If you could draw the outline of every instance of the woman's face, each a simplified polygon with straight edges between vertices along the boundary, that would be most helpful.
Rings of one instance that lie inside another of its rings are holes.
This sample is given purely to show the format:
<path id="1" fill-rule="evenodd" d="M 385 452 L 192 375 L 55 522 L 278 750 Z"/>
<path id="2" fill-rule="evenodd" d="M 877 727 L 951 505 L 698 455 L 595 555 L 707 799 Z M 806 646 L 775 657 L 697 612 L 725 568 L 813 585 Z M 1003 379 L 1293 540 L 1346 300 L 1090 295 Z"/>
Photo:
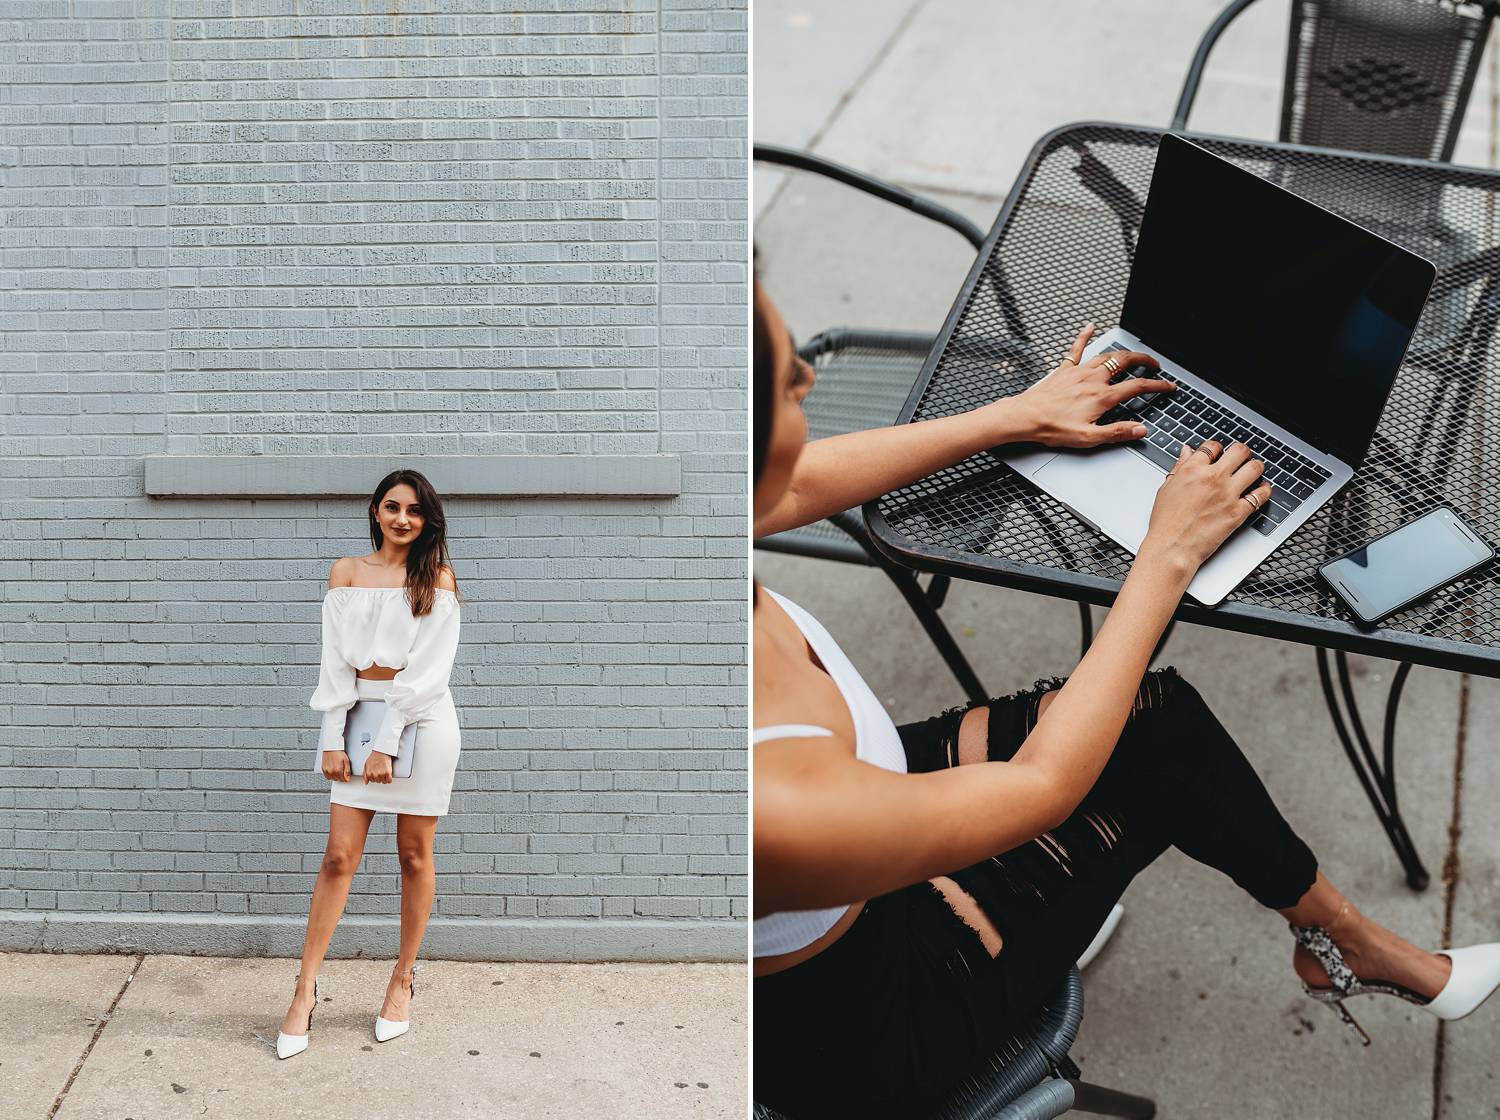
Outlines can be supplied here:
<path id="1" fill-rule="evenodd" d="M 772 302 L 762 294 L 757 295 L 757 312 L 763 316 L 773 353 L 773 389 L 770 438 L 761 474 L 755 485 L 753 500 L 754 516 L 758 518 L 773 509 L 787 490 L 795 463 L 807 438 L 807 423 L 800 404 L 814 385 L 813 367 L 796 355 L 789 332 Z"/>
<path id="2" fill-rule="evenodd" d="M 419 538 L 425 522 L 415 490 L 409 484 L 399 483 L 388 491 L 380 500 L 375 511 L 379 527 L 386 541 L 398 547 L 409 546 Z"/>

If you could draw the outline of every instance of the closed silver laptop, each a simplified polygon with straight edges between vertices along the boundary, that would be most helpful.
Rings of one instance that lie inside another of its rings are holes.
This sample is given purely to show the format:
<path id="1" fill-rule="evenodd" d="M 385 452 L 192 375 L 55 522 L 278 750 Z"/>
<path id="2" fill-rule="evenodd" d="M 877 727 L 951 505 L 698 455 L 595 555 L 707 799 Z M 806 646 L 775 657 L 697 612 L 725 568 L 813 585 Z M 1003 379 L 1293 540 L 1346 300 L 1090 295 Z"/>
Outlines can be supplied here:
<path id="1" fill-rule="evenodd" d="M 364 765 L 372 751 L 372 744 L 382 725 L 388 707 L 382 700 L 360 699 L 351 707 L 346 718 L 345 731 L 345 748 L 351 763 L 351 774 L 362 777 Z M 404 727 L 398 739 L 398 753 L 392 760 L 392 777 L 407 778 L 411 776 L 418 725 L 411 722 Z"/>

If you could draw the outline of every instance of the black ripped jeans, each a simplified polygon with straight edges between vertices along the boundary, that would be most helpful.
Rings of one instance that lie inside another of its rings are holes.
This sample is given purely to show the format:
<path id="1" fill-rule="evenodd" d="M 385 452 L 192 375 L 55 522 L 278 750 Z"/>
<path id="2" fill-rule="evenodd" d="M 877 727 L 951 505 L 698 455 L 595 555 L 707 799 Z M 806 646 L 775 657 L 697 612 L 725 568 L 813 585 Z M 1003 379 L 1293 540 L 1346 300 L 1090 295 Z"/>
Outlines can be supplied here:
<path id="1" fill-rule="evenodd" d="M 1315 881 L 1316 859 L 1279 812 L 1244 755 L 1192 686 L 1170 669 L 1146 675 L 1125 729 L 1096 784 L 1062 826 L 1022 846 L 949 874 L 981 907 L 1003 939 L 994 959 L 936 888 L 925 881 L 870 900 L 844 935 L 809 961 L 754 981 L 755 1098 L 797 1120 L 853 1115 L 919 1115 L 988 1059 L 1011 1032 L 1026 1027 L 1094 936 L 1134 876 L 1170 846 L 1228 875 L 1266 908 L 1294 906 Z M 958 729 L 967 707 L 899 728 L 911 772 L 933 771 L 958 764 Z M 1061 685 L 1053 680 L 1015 697 L 989 701 L 988 759 L 1009 760 L 1033 728 L 1042 693 Z"/>

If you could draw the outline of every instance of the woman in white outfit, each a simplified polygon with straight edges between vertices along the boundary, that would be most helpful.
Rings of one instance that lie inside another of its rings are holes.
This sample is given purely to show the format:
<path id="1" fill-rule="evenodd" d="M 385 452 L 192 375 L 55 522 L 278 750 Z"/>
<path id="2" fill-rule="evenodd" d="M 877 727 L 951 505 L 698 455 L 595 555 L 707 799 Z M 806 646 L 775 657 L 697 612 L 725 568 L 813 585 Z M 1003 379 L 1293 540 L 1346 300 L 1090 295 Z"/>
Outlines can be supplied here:
<path id="1" fill-rule="evenodd" d="M 375 811 L 397 813 L 397 846 L 402 878 L 400 950 L 375 1026 L 376 1041 L 387 1041 L 408 1030 L 412 977 L 434 896 L 433 838 L 438 818 L 447 812 L 460 746 L 460 731 L 448 684 L 459 637 L 459 599 L 448 557 L 445 520 L 439 497 L 421 473 L 400 469 L 381 480 L 369 502 L 369 528 L 374 551 L 367 556 L 342 558 L 333 565 L 322 607 L 322 653 L 320 679 L 309 705 L 323 714 L 317 766 L 331 784 L 329 836 L 313 894 L 295 993 L 278 1035 L 277 1056 L 286 1058 L 305 1050 L 317 996 L 316 977 L 344 905 Z M 360 774 L 355 775 L 345 739 L 346 720 L 357 701 L 385 706 Z M 405 737 L 409 742 L 410 777 L 394 777 L 394 764 Z"/>

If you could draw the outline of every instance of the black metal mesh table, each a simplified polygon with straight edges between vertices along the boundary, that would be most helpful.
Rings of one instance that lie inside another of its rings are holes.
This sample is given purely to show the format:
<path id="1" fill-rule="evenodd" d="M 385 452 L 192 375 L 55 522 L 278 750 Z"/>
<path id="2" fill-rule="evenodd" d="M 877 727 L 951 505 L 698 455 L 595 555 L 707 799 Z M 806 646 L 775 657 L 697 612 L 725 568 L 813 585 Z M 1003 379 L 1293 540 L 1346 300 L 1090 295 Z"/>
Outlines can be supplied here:
<path id="1" fill-rule="evenodd" d="M 1187 134 L 1207 149 L 1405 246 L 1436 264 L 1439 276 L 1379 424 L 1368 458 L 1353 480 L 1215 609 L 1185 602 L 1176 616 L 1185 621 L 1274 636 L 1319 647 L 1320 669 L 1336 725 L 1415 887 L 1427 881 L 1399 819 L 1390 769 L 1395 702 L 1412 662 L 1500 677 L 1500 564 L 1490 565 L 1373 628 L 1356 626 L 1315 574 L 1318 565 L 1440 504 L 1449 505 L 1492 542 L 1500 542 L 1500 440 L 1488 432 L 1500 419 L 1500 370 L 1491 351 L 1500 300 L 1500 173 L 1431 162 L 1330 151 L 1301 146 Z M 1117 322 L 1161 130 L 1093 122 L 1065 127 L 1040 139 L 1009 195 L 901 414 L 899 423 L 953 414 L 1024 389 L 1054 366 L 1084 321 Z M 864 510 L 877 547 L 912 567 L 1093 602 L 1111 601 L 1132 558 L 990 454 L 982 453 L 873 502 Z M 1354 709 L 1344 658 L 1346 649 L 1402 661 L 1389 704 L 1383 774 Z M 1351 710 L 1347 729 L 1337 709 L 1324 648 L 1337 650 L 1341 691 Z M 1351 736 L 1374 773 L 1363 773 Z"/>

